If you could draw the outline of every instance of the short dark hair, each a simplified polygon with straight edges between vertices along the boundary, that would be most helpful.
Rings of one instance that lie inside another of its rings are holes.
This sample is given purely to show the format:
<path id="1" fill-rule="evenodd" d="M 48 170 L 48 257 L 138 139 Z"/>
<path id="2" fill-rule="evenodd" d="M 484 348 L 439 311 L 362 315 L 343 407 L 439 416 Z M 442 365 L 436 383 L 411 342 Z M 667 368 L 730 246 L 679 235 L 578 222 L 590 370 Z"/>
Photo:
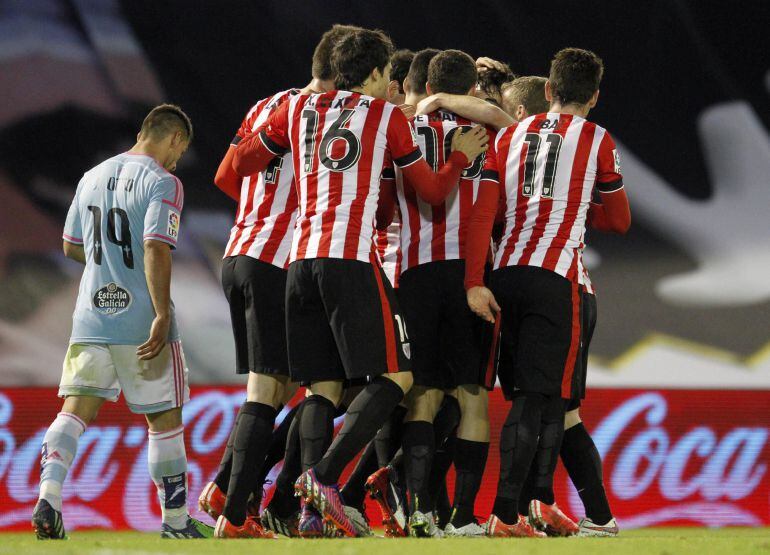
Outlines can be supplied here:
<path id="1" fill-rule="evenodd" d="M 558 51 L 551 62 L 549 78 L 553 99 L 563 104 L 586 104 L 598 89 L 603 75 L 603 62 L 594 52 L 577 48 L 566 48 Z"/>
<path id="2" fill-rule="evenodd" d="M 401 49 L 394 52 L 390 60 L 391 65 L 390 80 L 394 80 L 398 82 L 399 89 L 399 93 L 404 94 L 403 83 L 408 73 L 413 59 L 415 55 L 413 51 L 406 49 Z"/>
<path id="3" fill-rule="evenodd" d="M 323 80 L 330 80 L 334 78 L 334 73 L 331 64 L 331 54 L 335 45 L 343 38 L 349 34 L 362 28 L 357 26 L 338 24 L 334 24 L 331 29 L 327 30 L 322 36 L 314 51 L 312 61 L 312 77 Z"/>
<path id="4" fill-rule="evenodd" d="M 153 108 L 148 114 L 143 121 L 140 131 L 140 136 L 148 136 L 154 140 L 160 140 L 164 138 L 169 134 L 178 131 L 183 131 L 188 142 L 192 142 L 193 136 L 193 127 L 190 119 L 179 106 L 171 104 L 162 104 Z"/>
<path id="5" fill-rule="evenodd" d="M 488 95 L 497 97 L 501 95 L 503 86 L 517 77 L 507 63 L 503 65 L 503 69 L 490 68 L 486 68 L 479 72 L 478 79 L 478 85 L 479 89 Z"/>
<path id="6" fill-rule="evenodd" d="M 412 92 L 416 94 L 425 94 L 426 90 L 425 86 L 428 79 L 428 68 L 431 61 L 434 57 L 440 53 L 440 50 L 432 48 L 426 48 L 416 53 L 410 65 L 409 71 L 404 81 L 409 83 L 409 87 Z"/>
<path id="7" fill-rule="evenodd" d="M 427 82 L 430 86 L 433 93 L 466 94 L 476 85 L 478 74 L 473 58 L 466 53 L 459 50 L 444 50 L 435 56 L 430 62 L 428 69 Z"/>
<path id="8" fill-rule="evenodd" d="M 524 76 L 517 78 L 503 86 L 503 94 L 512 94 L 515 105 L 523 105 L 527 113 L 531 115 L 549 112 L 550 105 L 545 96 L 545 85 L 547 78 L 539 76 Z"/>
<path id="9" fill-rule="evenodd" d="M 337 42 L 332 51 L 331 64 L 335 77 L 335 85 L 338 89 L 347 90 L 361 86 L 375 68 L 382 72 L 388 64 L 394 49 L 391 39 L 382 31 L 378 30 L 360 29 L 350 33 Z"/>

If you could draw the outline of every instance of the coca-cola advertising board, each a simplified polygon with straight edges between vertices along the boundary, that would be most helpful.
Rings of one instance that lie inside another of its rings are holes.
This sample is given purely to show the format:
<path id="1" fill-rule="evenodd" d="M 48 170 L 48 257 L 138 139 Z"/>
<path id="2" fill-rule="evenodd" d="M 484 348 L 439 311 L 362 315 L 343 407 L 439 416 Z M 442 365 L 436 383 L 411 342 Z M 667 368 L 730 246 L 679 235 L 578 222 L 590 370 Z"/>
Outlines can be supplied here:
<path id="1" fill-rule="evenodd" d="M 603 458 L 606 487 L 614 513 L 623 528 L 656 525 L 770 525 L 770 493 L 768 431 L 770 424 L 770 391 L 656 390 L 593 388 L 581 412 Z M 122 402 L 105 404 L 97 421 L 83 435 L 76 460 L 63 491 L 66 528 L 94 528 L 156 530 L 160 521 L 156 495 L 147 470 L 147 435 L 143 417 L 131 414 Z M 20 388 L 0 390 L 0 529 L 27 529 L 37 494 L 40 445 L 47 426 L 61 406 L 53 388 Z M 241 387 L 193 387 L 192 399 L 184 409 L 190 493 L 187 505 L 200 516 L 194 504 L 202 485 L 213 477 L 236 412 L 245 395 Z M 491 398 L 492 440 L 489 460 L 475 513 L 489 515 L 495 492 L 499 465 L 497 436 L 509 406 L 497 389 Z M 583 515 L 581 503 L 561 466 L 556 477 L 556 498 L 564 510 L 576 518 Z M 369 505 L 370 518 L 379 522 L 375 506 Z M 454 478 L 450 472 L 450 493 Z"/>

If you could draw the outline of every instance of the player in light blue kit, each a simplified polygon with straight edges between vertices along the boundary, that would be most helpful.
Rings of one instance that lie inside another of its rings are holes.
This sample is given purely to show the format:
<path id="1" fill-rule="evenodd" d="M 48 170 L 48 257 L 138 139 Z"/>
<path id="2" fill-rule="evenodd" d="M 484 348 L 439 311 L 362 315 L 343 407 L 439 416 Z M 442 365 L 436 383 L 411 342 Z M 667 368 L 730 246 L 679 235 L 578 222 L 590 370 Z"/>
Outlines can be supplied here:
<path id="1" fill-rule="evenodd" d="M 105 400 L 116 401 L 122 389 L 130 410 L 146 415 L 149 429 L 148 455 L 150 475 L 157 488 L 163 516 L 161 537 L 190 538 L 212 537 L 213 529 L 187 515 L 187 469 L 181 407 L 189 397 L 187 370 L 170 297 L 171 253 L 177 242 L 184 195 L 181 182 L 171 173 L 192 139 L 192 123 L 178 106 L 164 104 L 153 109 L 145 119 L 132 150 L 108 159 L 85 173 L 79 184 L 65 223 L 63 248 L 65 255 L 85 265 L 73 319 L 72 335 L 64 363 L 59 395 L 64 398 L 63 408 L 49 428 L 43 440 L 39 499 L 32 520 L 38 539 L 59 539 L 65 536 L 61 513 L 63 482 L 76 454 L 79 438 L 93 420 Z"/>

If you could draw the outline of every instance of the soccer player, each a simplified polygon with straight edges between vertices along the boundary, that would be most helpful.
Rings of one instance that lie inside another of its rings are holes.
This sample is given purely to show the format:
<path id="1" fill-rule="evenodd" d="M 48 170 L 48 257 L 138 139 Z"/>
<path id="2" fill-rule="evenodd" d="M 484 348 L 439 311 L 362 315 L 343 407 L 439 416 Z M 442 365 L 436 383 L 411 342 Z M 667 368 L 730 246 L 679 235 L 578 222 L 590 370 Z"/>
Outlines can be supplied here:
<path id="1" fill-rule="evenodd" d="M 597 103 L 603 64 L 593 52 L 569 47 L 555 54 L 545 92 L 551 110 L 526 119 L 499 132 L 487 157 L 486 172 L 470 221 L 467 238 L 468 252 L 465 283 L 470 308 L 487 322 L 502 318 L 499 373 L 502 387 L 513 403 L 501 433 L 501 473 L 493 512 L 486 526 L 489 536 L 532 536 L 537 534 L 518 513 L 518 498 L 532 464 L 535 478 L 529 512 L 535 527 L 560 535 L 574 535 L 579 528 L 560 511 L 553 501 L 553 475 L 564 432 L 565 401 L 574 397 L 578 386 L 574 369 L 580 340 L 582 252 L 586 219 L 593 190 L 597 189 L 603 203 L 591 206 L 591 210 L 606 229 L 624 233 L 630 224 L 630 213 L 619 170 L 615 143 L 605 129 L 584 119 Z M 489 289 L 484 286 L 483 267 L 500 196 L 506 207 L 505 229 L 501 245 L 496 254 Z"/>
<path id="2" fill-rule="evenodd" d="M 498 107 L 502 107 L 502 93 L 504 85 L 517 78 L 508 64 L 486 57 L 481 57 L 476 60 L 476 65 L 479 77 L 477 85 L 474 91 L 474 95 Z"/>
<path id="3" fill-rule="evenodd" d="M 485 466 L 489 435 L 486 394 L 482 372 L 483 364 L 482 325 L 468 308 L 462 283 L 464 274 L 464 229 L 479 183 L 483 161 L 481 155 L 465 168 L 457 188 L 444 195 L 422 195 L 402 179 L 398 180 L 397 194 L 400 212 L 403 216 L 402 249 L 404 256 L 400 281 L 400 298 L 411 333 L 415 385 L 407 398 L 408 411 L 405 419 L 403 439 L 405 465 L 410 504 L 410 534 L 417 536 L 433 536 L 438 533 L 433 520 L 433 504 L 428 490 L 434 445 L 433 421 L 441 405 L 444 390 L 456 388 L 462 415 L 459 427 L 455 461 L 458 474 L 453 517 L 445 532 L 452 535 L 482 535 L 483 531 L 473 518 L 473 505 Z M 428 65 L 426 92 L 470 94 L 477 83 L 477 73 L 473 58 L 458 50 L 447 50 L 434 56 Z M 441 111 L 415 118 L 413 125 L 421 148 L 435 169 L 444 165 L 448 153 L 445 146 L 456 132 L 471 128 L 472 123 L 449 112 Z"/>
<path id="4" fill-rule="evenodd" d="M 265 170 L 245 177 L 238 176 L 231 166 L 237 144 L 249 133 L 263 124 L 278 106 L 293 96 L 331 90 L 334 84 L 330 58 L 333 47 L 342 37 L 358 28 L 336 24 L 323 35 L 313 54 L 311 82 L 302 90 L 292 89 L 279 92 L 256 103 L 246 115 L 219 167 L 215 180 L 217 186 L 240 203 L 225 254 L 222 272 L 222 285 L 229 304 L 236 347 L 237 374 L 248 374 L 247 397 L 238 414 L 216 478 L 204 488 L 199 500 L 199 506 L 217 520 L 215 535 L 220 538 L 273 537 L 272 533 L 263 529 L 258 520 L 259 506 L 249 508 L 253 517 L 247 518 L 248 501 L 253 489 L 263 487 L 258 481 L 269 447 L 275 419 L 281 404 L 297 390 L 289 378 L 284 302 L 288 261 L 297 210 L 293 168 L 290 155 L 275 158 Z M 267 520 L 271 527 L 292 536 L 297 527 L 295 515 L 272 515 Z"/>
<path id="5" fill-rule="evenodd" d="M 299 492 L 346 535 L 357 535 L 343 509 L 336 483 L 346 464 L 366 445 L 412 385 L 407 331 L 390 285 L 373 257 L 374 222 L 381 169 L 392 162 L 403 169 L 406 177 L 440 193 L 455 187 L 463 168 L 487 147 L 483 128 L 456 135 L 450 160 L 437 175 L 432 172 L 415 143 L 406 117 L 396 106 L 383 100 L 389 81 L 389 59 L 393 49 L 389 38 L 379 31 L 363 30 L 352 33 L 336 45 L 331 56 L 338 90 L 324 94 L 294 97 L 277 109 L 262 130 L 247 137 L 236 149 L 233 168 L 243 177 L 265 169 L 273 158 L 291 150 L 299 199 L 299 213 L 292 246 L 286 296 L 287 325 L 291 376 L 297 381 L 310 384 L 301 422 L 302 448 L 323 449 L 332 426 L 335 406 L 340 401 L 345 380 L 372 377 L 370 382 L 348 407 L 343 427 L 318 464 L 303 474 L 296 484 Z"/>
<path id="6" fill-rule="evenodd" d="M 145 415 L 149 429 L 148 458 L 150 475 L 157 488 L 162 514 L 161 536 L 165 538 L 211 538 L 212 528 L 190 517 L 187 510 L 187 470 L 182 419 L 182 405 L 189 399 L 188 374 L 170 295 L 171 251 L 177 245 L 184 194 L 180 180 L 171 174 L 193 138 L 191 119 L 177 106 L 165 104 L 153 108 L 143 121 L 136 143 L 129 151 L 106 160 L 85 173 L 79 183 L 65 223 L 63 249 L 66 256 L 85 265 L 73 318 L 73 327 L 58 393 L 64 400 L 62 409 L 43 437 L 40 492 L 31 522 L 39 539 L 64 539 L 61 488 L 77 451 L 79 438 L 96 416 L 105 400 L 116 401 L 122 389 L 131 412 Z"/>
<path id="7" fill-rule="evenodd" d="M 616 536 L 619 530 L 610 509 L 603 483 L 602 462 L 593 440 L 581 421 L 579 411 L 585 391 L 588 351 L 596 323 L 597 311 L 595 292 L 585 266 L 579 282 L 582 286 L 582 312 L 581 343 L 574 370 L 577 377 L 578 392 L 568 403 L 565 416 L 565 430 L 560 453 L 564 465 L 584 504 L 587 516 L 578 522 L 580 536 Z M 519 121 L 549 110 L 549 103 L 545 95 L 546 78 L 537 76 L 527 76 L 518 78 L 504 86 L 502 96 L 503 109 Z M 531 482 L 534 478 L 531 472 L 519 501 L 519 514 L 528 515 L 531 492 Z M 587 226 L 602 229 L 602 222 L 592 219 L 596 212 L 596 208 L 588 211 Z"/>

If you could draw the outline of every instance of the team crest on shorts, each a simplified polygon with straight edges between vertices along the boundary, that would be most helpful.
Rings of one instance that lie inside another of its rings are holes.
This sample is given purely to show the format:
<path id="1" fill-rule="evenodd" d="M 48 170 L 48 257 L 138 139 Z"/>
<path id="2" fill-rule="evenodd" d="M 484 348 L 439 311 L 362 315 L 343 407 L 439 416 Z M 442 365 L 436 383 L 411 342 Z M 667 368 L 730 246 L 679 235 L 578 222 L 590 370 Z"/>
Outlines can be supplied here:
<path id="1" fill-rule="evenodd" d="M 93 303 L 96 310 L 102 314 L 109 315 L 113 315 L 118 314 L 124 311 L 130 306 L 132 299 L 130 292 L 113 282 L 98 289 L 94 294 L 93 299 Z"/>
<path id="2" fill-rule="evenodd" d="M 169 213 L 167 231 L 167 236 L 175 239 L 178 237 L 179 227 L 179 216 L 176 212 L 170 211 Z"/>

